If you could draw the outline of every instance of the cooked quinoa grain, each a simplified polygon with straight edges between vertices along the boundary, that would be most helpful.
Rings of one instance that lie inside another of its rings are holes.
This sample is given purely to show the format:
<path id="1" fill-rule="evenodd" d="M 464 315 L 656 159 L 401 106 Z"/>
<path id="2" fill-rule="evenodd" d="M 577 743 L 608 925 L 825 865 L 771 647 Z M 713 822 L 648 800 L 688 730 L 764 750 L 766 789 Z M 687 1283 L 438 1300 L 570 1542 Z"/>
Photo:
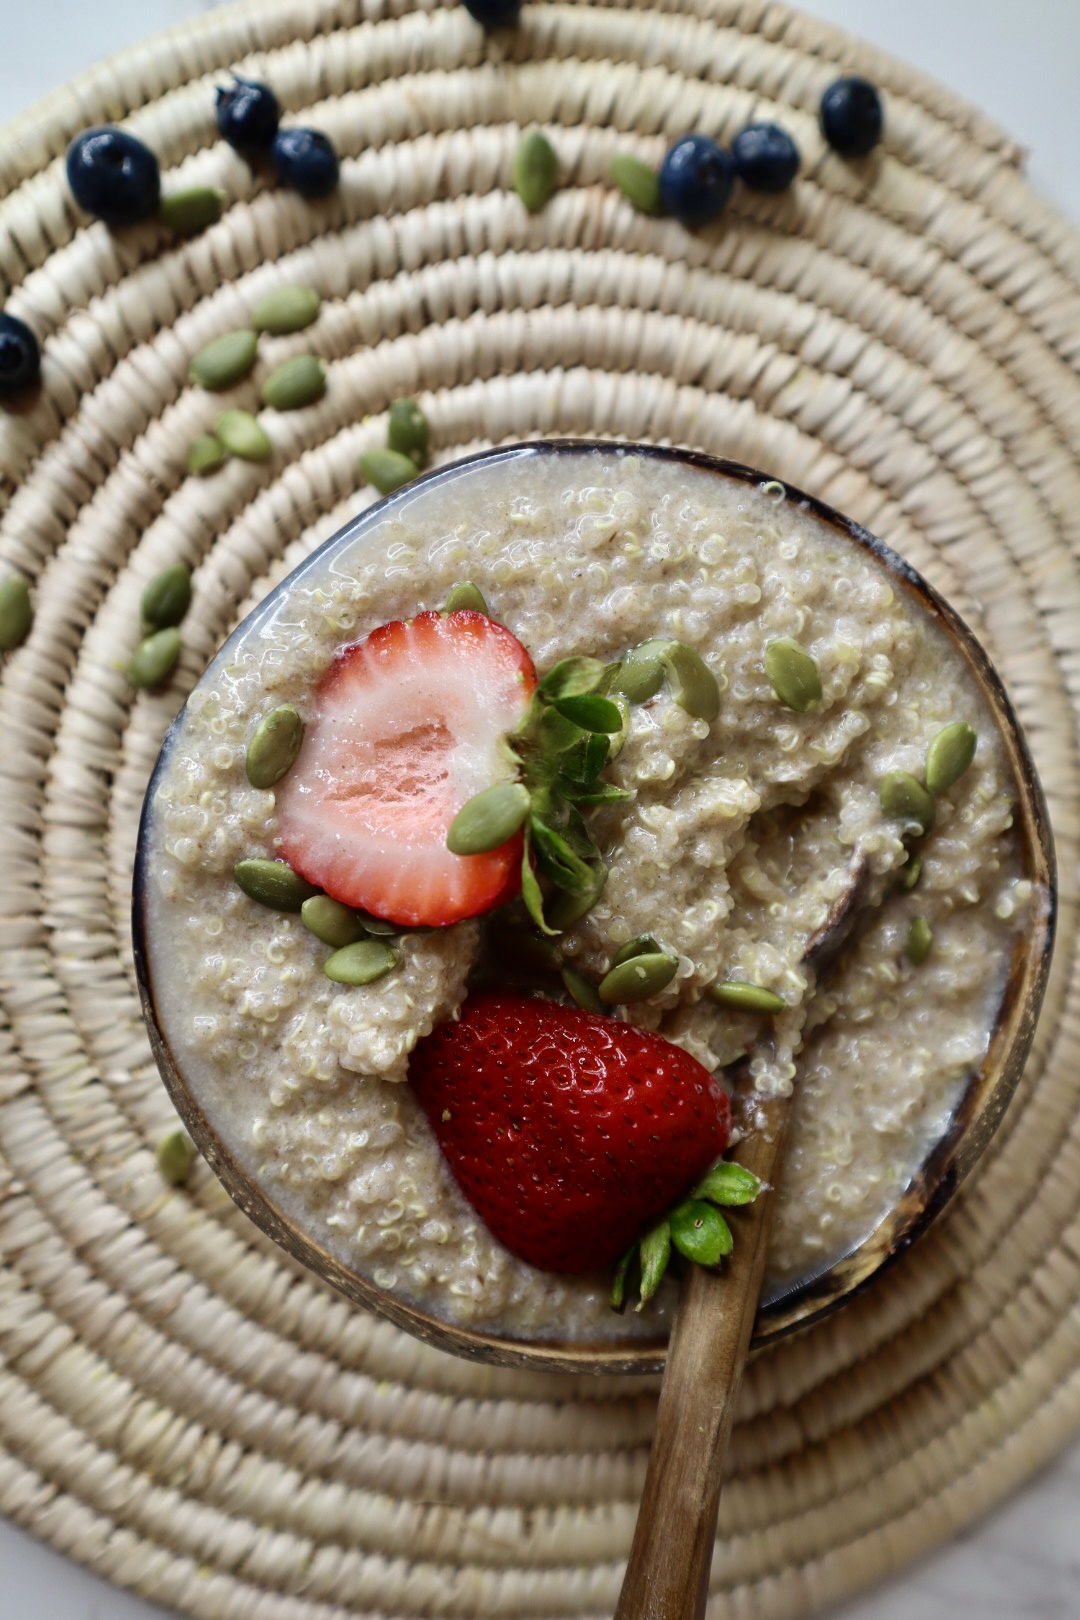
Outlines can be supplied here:
<path id="1" fill-rule="evenodd" d="M 625 745 L 605 776 L 632 797 L 595 810 L 590 822 L 612 869 L 599 901 L 560 941 L 566 966 L 596 984 L 628 941 L 648 934 L 678 965 L 660 993 L 616 1012 L 679 1043 L 711 1069 L 733 1066 L 763 1095 L 797 1090 L 797 1112 L 773 1241 L 772 1286 L 822 1268 L 874 1229 L 945 1129 L 967 1076 L 980 1061 L 1001 996 L 1013 938 L 1030 905 L 1012 830 L 1013 789 L 1003 750 L 968 669 L 937 625 L 868 554 L 790 503 L 710 474 L 613 450 L 572 458 L 542 456 L 473 467 L 408 497 L 365 527 L 362 541 L 319 554 L 226 645 L 190 698 L 155 780 L 147 876 L 149 954 L 160 1021 L 189 1087 L 244 1171 L 344 1264 L 450 1322 L 521 1337 L 653 1335 L 670 1312 L 673 1289 L 664 1289 L 651 1314 L 611 1316 L 605 1280 L 542 1275 L 505 1253 L 462 1199 L 405 1081 L 414 1042 L 459 1009 L 482 946 L 482 921 L 399 936 L 399 964 L 375 983 L 350 989 L 325 977 L 326 947 L 295 917 L 252 904 L 230 879 L 238 859 L 278 855 L 274 789 L 253 789 L 245 773 L 246 750 L 258 718 L 285 703 L 307 716 L 314 687 L 338 650 L 383 623 L 441 607 L 460 580 L 470 580 L 543 671 L 574 653 L 613 662 L 645 639 L 679 640 L 703 657 L 721 689 L 716 721 L 691 717 L 664 687 L 633 709 Z M 928 744 L 944 727 L 961 723 L 979 734 L 973 764 L 937 801 L 916 896 L 900 884 L 914 829 L 883 814 L 879 786 L 891 771 L 922 777 Z M 803 956 L 858 861 L 867 872 L 870 919 L 820 988 Z M 796 642 L 815 663 L 823 695 L 803 713 L 780 702 L 764 666 L 765 648 L 778 641 Z M 779 994 L 786 1006 L 768 1017 L 718 1005 L 705 994 L 717 979 L 740 980 Z M 917 969 L 903 948 L 913 915 L 926 916 L 935 948 Z"/>

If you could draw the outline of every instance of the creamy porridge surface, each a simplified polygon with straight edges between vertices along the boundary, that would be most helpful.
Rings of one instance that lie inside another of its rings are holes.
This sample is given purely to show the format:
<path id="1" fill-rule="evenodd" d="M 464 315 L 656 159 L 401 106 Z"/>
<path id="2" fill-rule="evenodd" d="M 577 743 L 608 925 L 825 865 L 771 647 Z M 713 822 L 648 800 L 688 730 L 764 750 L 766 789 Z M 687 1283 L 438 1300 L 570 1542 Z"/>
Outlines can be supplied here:
<path id="1" fill-rule="evenodd" d="M 606 1305 L 607 1280 L 540 1274 L 504 1251 L 461 1197 L 405 1080 L 412 1045 L 460 1007 L 481 947 L 481 922 L 402 935 L 399 968 L 366 988 L 336 986 L 321 971 L 328 950 L 295 918 L 252 905 L 231 879 L 238 859 L 275 853 L 275 792 L 248 786 L 243 759 L 254 721 L 281 702 L 304 709 L 335 651 L 382 623 L 441 606 L 453 584 L 469 578 L 543 671 L 574 652 L 613 660 L 649 637 L 674 638 L 698 650 L 718 677 L 722 707 L 714 724 L 691 718 L 664 691 L 634 710 L 626 745 L 606 775 L 634 797 L 596 812 L 592 824 L 612 870 L 595 908 L 561 940 L 568 961 L 601 975 L 621 944 L 648 933 L 680 959 L 668 989 L 619 1015 L 659 1030 L 714 1070 L 742 1058 L 760 1092 L 798 1088 L 798 1104 L 769 1263 L 774 1287 L 836 1259 L 877 1225 L 945 1128 L 965 1079 L 981 1060 L 1029 897 L 1012 829 L 1013 784 L 992 720 L 966 667 L 936 623 L 859 547 L 781 497 L 683 466 L 610 450 L 571 458 L 540 455 L 474 466 L 398 502 L 353 545 L 316 558 L 222 650 L 181 716 L 155 783 L 146 866 L 148 955 L 160 1023 L 190 1089 L 237 1161 L 273 1202 L 349 1267 L 451 1322 L 519 1336 L 653 1336 L 672 1304 L 667 1284 L 648 1312 L 617 1318 Z M 917 891 L 905 893 L 895 876 L 908 858 L 902 824 L 882 816 L 878 787 L 889 770 L 921 771 L 930 738 L 951 721 L 967 721 L 980 735 L 974 765 L 939 801 Z M 844 889 L 857 855 L 870 873 L 870 919 L 820 989 L 802 960 L 806 943 Z M 794 638 L 817 660 L 825 697 L 810 714 L 782 708 L 762 671 L 767 642 Z M 732 1012 L 703 997 L 716 978 L 743 979 L 779 992 L 789 1008 L 773 1020 Z M 929 959 L 915 968 L 903 948 L 914 915 L 928 918 L 935 938 Z"/>

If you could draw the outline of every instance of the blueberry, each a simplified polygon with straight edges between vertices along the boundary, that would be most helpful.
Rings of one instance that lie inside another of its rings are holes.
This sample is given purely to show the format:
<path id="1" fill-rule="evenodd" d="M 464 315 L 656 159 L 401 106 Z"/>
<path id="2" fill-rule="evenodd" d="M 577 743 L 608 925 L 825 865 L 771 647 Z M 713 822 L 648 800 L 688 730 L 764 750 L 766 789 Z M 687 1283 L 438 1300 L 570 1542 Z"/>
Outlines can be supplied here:
<path id="1" fill-rule="evenodd" d="M 780 193 L 791 185 L 799 169 L 800 157 L 796 143 L 786 131 L 773 123 L 760 123 L 745 127 L 732 142 L 732 155 L 737 173 L 745 185 L 751 189 L 771 193 Z"/>
<path id="2" fill-rule="evenodd" d="M 522 0 L 463 0 L 466 8 L 476 21 L 486 29 L 490 29 L 512 26 L 518 22 L 522 6 Z"/>
<path id="3" fill-rule="evenodd" d="M 720 215 L 729 200 L 734 184 L 735 168 L 731 155 L 708 136 L 693 134 L 681 138 L 667 153 L 660 171 L 660 194 L 664 211 L 691 227 L 705 224 Z"/>
<path id="4" fill-rule="evenodd" d="M 131 224 L 155 214 L 160 194 L 160 174 L 157 158 L 147 146 L 129 133 L 111 126 L 103 126 L 84 131 L 71 142 L 66 157 L 67 178 L 74 199 L 81 208 L 112 226 Z"/>
<path id="5" fill-rule="evenodd" d="M 12 395 L 25 389 L 37 380 L 40 369 L 40 349 L 35 335 L 27 325 L 16 317 L 6 313 L 0 313 L 0 395 Z"/>
<path id="6" fill-rule="evenodd" d="M 839 79 L 827 88 L 821 100 L 820 111 L 822 129 L 828 144 L 844 157 L 861 157 L 867 155 L 881 140 L 883 128 L 883 110 L 880 96 L 875 86 L 861 77 L 853 76 Z"/>
<path id="7" fill-rule="evenodd" d="M 258 81 L 244 79 L 234 74 L 234 85 L 217 89 L 215 115 L 218 129 L 223 139 L 241 153 L 254 153 L 269 150 L 278 129 L 280 108 L 277 98 L 268 86 Z"/>
<path id="8" fill-rule="evenodd" d="M 339 162 L 332 143 L 321 131 L 305 128 L 290 128 L 278 131 L 273 140 L 272 157 L 279 178 L 306 198 L 320 198 L 332 191 L 337 184 L 339 176 Z"/>

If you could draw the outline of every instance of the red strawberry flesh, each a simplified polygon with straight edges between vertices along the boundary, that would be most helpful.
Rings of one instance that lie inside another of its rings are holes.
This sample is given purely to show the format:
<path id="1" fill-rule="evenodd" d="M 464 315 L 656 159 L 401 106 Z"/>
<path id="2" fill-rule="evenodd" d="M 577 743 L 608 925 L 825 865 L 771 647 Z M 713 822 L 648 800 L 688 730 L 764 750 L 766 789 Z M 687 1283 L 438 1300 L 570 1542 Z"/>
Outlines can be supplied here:
<path id="1" fill-rule="evenodd" d="M 609 1267 L 724 1152 L 730 1133 L 730 1105 L 721 1084 L 696 1059 L 659 1036 L 614 1019 L 538 999 L 502 993 L 482 993 L 469 997 L 457 1022 L 445 1023 L 417 1045 L 410 1061 L 410 1080 L 462 1192 L 495 1236 L 516 1256 L 544 1270 L 577 1273 Z"/>
<path id="2" fill-rule="evenodd" d="M 340 653 L 319 686 L 299 757 L 277 791 L 281 852 L 298 873 L 340 901 L 400 924 L 440 926 L 483 913 L 514 895 L 520 883 L 521 835 L 485 855 L 460 857 L 446 849 L 446 834 L 457 811 L 474 794 L 515 774 L 499 743 L 521 718 L 537 680 L 529 654 L 508 630 L 478 612 L 462 610 L 445 615 L 434 612 L 384 625 Z"/>

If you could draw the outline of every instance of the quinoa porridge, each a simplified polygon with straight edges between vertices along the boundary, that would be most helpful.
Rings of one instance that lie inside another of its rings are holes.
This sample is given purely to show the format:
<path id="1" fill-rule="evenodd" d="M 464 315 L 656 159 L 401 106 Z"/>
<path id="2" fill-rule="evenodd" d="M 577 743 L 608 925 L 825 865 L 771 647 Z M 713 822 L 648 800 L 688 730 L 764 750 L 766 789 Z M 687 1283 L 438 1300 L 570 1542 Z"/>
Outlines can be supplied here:
<path id="1" fill-rule="evenodd" d="M 253 904 L 232 879 L 238 860 L 277 854 L 276 791 L 249 785 L 244 754 L 257 718 L 284 702 L 304 711 L 338 649 L 383 624 L 441 607 L 454 585 L 469 579 L 543 672 L 577 652 L 613 662 L 652 637 L 676 640 L 703 656 L 721 688 L 717 719 L 694 718 L 666 688 L 631 706 L 625 742 L 606 775 L 631 797 L 595 809 L 591 826 L 611 868 L 600 898 L 558 941 L 564 963 L 596 979 L 628 941 L 647 934 L 678 960 L 674 978 L 652 998 L 616 1009 L 620 1017 L 658 1031 L 715 1071 L 737 1063 L 759 1093 L 799 1092 L 765 1291 L 819 1270 L 858 1244 L 879 1223 L 946 1128 L 966 1080 L 984 1055 L 1016 938 L 1032 902 L 1012 825 L 1015 790 L 995 725 L 964 662 L 931 616 L 853 541 L 764 488 L 612 448 L 567 458 L 541 455 L 473 465 L 402 496 L 364 527 L 359 542 L 318 553 L 222 649 L 178 720 L 151 788 L 142 846 L 147 962 L 159 1025 L 189 1090 L 236 1161 L 274 1205 L 352 1271 L 451 1323 L 520 1338 L 653 1336 L 672 1310 L 668 1284 L 645 1312 L 618 1317 L 607 1306 L 608 1279 L 543 1274 L 504 1251 L 461 1195 L 405 1078 L 415 1041 L 458 1011 L 485 951 L 488 918 L 401 934 L 395 971 L 361 987 L 334 983 L 322 972 L 328 949 L 296 917 Z M 931 739 L 959 721 L 979 734 L 973 764 L 936 802 L 933 829 L 913 845 L 911 824 L 882 810 L 881 784 L 894 771 L 920 776 Z M 864 880 L 866 921 L 819 988 L 805 948 L 858 869 Z M 785 637 L 813 654 L 823 697 L 804 713 L 781 704 L 763 669 L 763 649 Z M 706 990 L 729 979 L 775 991 L 784 1007 L 772 1018 L 716 1003 Z M 921 962 L 908 939 L 916 915 L 928 923 L 933 947 Z"/>

